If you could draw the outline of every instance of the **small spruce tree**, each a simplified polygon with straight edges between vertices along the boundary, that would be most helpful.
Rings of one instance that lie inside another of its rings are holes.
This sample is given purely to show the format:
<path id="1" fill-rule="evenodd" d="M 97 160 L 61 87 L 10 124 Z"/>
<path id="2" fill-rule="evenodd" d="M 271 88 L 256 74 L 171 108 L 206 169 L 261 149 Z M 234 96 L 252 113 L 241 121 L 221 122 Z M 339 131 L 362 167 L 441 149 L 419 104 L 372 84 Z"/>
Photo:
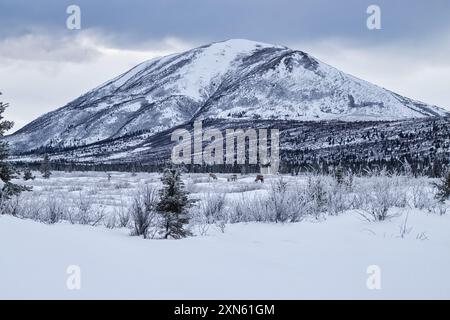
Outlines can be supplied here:
<path id="1" fill-rule="evenodd" d="M 440 182 L 436 183 L 433 185 L 437 188 L 437 192 L 436 197 L 439 201 L 444 202 L 448 199 L 450 198 L 450 171 L 449 171 L 446 176 L 442 178 Z"/>
<path id="2" fill-rule="evenodd" d="M 51 174 L 50 167 L 50 160 L 48 154 L 45 154 L 41 164 L 40 171 L 42 175 L 42 177 L 46 179 L 50 178 Z"/>
<path id="3" fill-rule="evenodd" d="M 35 178 L 32 173 L 29 167 L 30 166 L 26 166 L 24 170 L 23 177 L 23 178 L 25 181 L 30 180 L 34 180 Z"/>
<path id="4" fill-rule="evenodd" d="M 3 141 L 0 141 L 0 179 L 3 183 L 0 190 L 0 200 L 8 199 L 12 196 L 16 195 L 23 191 L 28 191 L 32 189 L 25 186 L 15 184 L 10 181 L 17 177 L 17 170 L 8 162 L 6 160 L 9 155 L 7 142 Z M 3 137 L 5 132 L 9 130 L 13 127 L 13 122 L 5 120 L 2 114 L 9 105 L 0 101 L 0 138 Z"/>
<path id="5" fill-rule="evenodd" d="M 343 169 L 341 165 L 337 166 L 334 173 L 334 177 L 338 185 L 339 183 L 339 185 L 343 184 L 344 180 L 344 176 Z"/>
<path id="6" fill-rule="evenodd" d="M 188 199 L 188 194 L 184 187 L 180 172 L 177 169 L 169 168 L 164 170 L 161 180 L 163 184 L 163 188 L 160 192 L 160 199 L 157 205 L 157 211 L 162 217 L 162 233 L 164 238 L 166 239 L 170 237 L 177 239 L 183 238 L 192 234 L 183 227 L 190 222 L 189 221 L 187 210 L 191 206 L 192 201 Z"/>

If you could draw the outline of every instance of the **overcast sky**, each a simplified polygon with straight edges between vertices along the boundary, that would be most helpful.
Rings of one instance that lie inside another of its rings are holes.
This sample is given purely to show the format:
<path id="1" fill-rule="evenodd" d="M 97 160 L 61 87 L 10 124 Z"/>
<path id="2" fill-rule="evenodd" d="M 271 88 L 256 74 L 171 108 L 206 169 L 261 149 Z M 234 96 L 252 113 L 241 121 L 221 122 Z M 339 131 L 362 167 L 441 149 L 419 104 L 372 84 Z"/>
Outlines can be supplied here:
<path id="1" fill-rule="evenodd" d="M 71 0 L 0 0 L 0 92 L 4 92 L 1 100 L 10 102 L 11 106 L 7 113 L 8 118 L 16 122 L 15 130 L 41 115 L 64 105 L 78 96 L 147 59 L 189 49 L 202 44 L 233 38 L 242 38 L 283 45 L 308 52 L 315 57 L 344 71 L 409 97 L 450 109 L 450 1 L 446 0 L 369 0 L 156 0 Z M 381 30 L 369 30 L 366 26 L 367 6 L 377 4 L 381 9 Z M 76 3 L 81 9 L 81 30 L 66 29 L 67 7 Z"/>

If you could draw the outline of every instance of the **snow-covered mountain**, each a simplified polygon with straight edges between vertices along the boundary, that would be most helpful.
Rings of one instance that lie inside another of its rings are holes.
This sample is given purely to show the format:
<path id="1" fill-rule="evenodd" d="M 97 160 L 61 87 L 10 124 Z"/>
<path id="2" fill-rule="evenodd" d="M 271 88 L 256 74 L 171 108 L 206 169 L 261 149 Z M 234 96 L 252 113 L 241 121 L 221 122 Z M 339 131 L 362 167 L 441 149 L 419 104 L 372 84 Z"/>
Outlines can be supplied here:
<path id="1" fill-rule="evenodd" d="M 209 118 L 218 119 L 300 120 L 313 121 L 334 119 L 347 121 L 362 120 L 397 120 L 445 115 L 446 111 L 435 106 L 412 100 L 349 75 L 321 62 L 304 52 L 285 47 L 238 39 L 205 45 L 180 54 L 175 54 L 145 62 L 112 80 L 94 89 L 59 109 L 42 116 L 6 138 L 14 151 L 27 151 L 45 146 L 60 147 L 77 146 L 100 142 L 106 139 L 113 139 L 144 131 L 151 135 L 197 119 Z"/>

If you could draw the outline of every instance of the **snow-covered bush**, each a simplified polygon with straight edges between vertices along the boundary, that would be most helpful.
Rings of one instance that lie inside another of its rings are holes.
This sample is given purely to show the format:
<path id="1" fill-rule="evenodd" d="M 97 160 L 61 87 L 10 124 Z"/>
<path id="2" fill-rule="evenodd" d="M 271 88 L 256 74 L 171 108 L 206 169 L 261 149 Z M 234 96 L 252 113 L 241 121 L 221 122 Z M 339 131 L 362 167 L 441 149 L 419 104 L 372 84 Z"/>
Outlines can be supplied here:
<path id="1" fill-rule="evenodd" d="M 66 209 L 62 201 L 58 198 L 49 196 L 45 202 L 44 221 L 45 222 L 50 224 L 54 224 L 59 222 L 65 216 L 66 210 Z"/>
<path id="2" fill-rule="evenodd" d="M 199 203 L 199 208 L 201 212 L 206 218 L 208 223 L 215 223 L 221 221 L 227 220 L 226 212 L 225 211 L 226 207 L 225 194 L 223 193 L 207 193 Z"/>
<path id="3" fill-rule="evenodd" d="M 31 197 L 28 193 L 26 197 L 21 197 L 20 200 L 20 210 L 19 214 L 21 218 L 34 220 L 37 221 L 43 221 L 44 219 L 44 207 L 41 200 L 39 198 Z"/>
<path id="4" fill-rule="evenodd" d="M 255 221 L 253 222 L 296 222 L 300 221 L 307 215 L 312 213 L 311 200 L 309 190 L 303 186 L 290 187 L 286 181 L 280 177 L 273 183 L 265 194 L 258 193 L 251 195 L 247 195 L 243 194 L 231 205 L 229 221 L 232 223 Z"/>
<path id="5" fill-rule="evenodd" d="M 228 216 L 226 210 L 226 202 L 224 193 L 213 193 L 209 192 L 200 199 L 196 203 L 190 210 L 191 224 L 196 227 L 200 235 L 206 235 L 209 229 L 210 225 L 214 224 L 224 233 L 226 223 L 228 222 Z"/>
<path id="6" fill-rule="evenodd" d="M 138 236 L 143 236 L 143 238 L 152 238 L 156 235 L 157 229 L 158 216 L 156 211 L 156 207 L 158 202 L 158 191 L 151 186 L 147 185 L 141 188 L 137 193 L 134 198 L 132 204 L 130 208 L 130 215 L 132 219 L 133 227 L 133 235 Z"/>
<path id="7" fill-rule="evenodd" d="M 206 216 L 202 215 L 200 209 L 199 211 L 197 207 L 194 207 L 190 212 L 190 221 L 191 225 L 198 235 L 202 236 L 206 236 L 211 226 L 212 225 L 208 223 L 208 218 L 207 220 Z"/>
<path id="8" fill-rule="evenodd" d="M 318 220 L 322 214 L 326 212 L 328 199 L 327 192 L 327 185 L 331 181 L 325 181 L 326 177 L 318 175 L 309 175 L 306 192 L 307 199 L 309 206 L 309 213 L 314 216 Z"/>
<path id="9" fill-rule="evenodd" d="M 12 196 L 11 198 L 1 197 L 0 198 L 0 214 L 4 215 L 3 214 L 15 216 L 19 216 L 21 211 L 21 208 L 19 200 L 19 196 Z"/>
<path id="10" fill-rule="evenodd" d="M 388 176 L 385 173 L 365 179 L 365 184 L 361 184 L 357 187 L 356 194 L 357 199 L 355 209 L 359 209 L 361 214 L 367 219 L 371 221 L 383 221 L 387 219 L 392 218 L 398 215 L 395 211 L 389 209 L 398 208 L 404 208 L 407 204 L 407 200 L 406 191 L 399 181 L 398 177 Z"/>
<path id="11" fill-rule="evenodd" d="M 410 196 L 410 203 L 412 207 L 419 209 L 424 209 L 432 207 L 436 201 L 434 195 L 433 191 L 423 177 L 419 179 L 411 179 Z"/>
<path id="12" fill-rule="evenodd" d="M 126 207 L 122 199 L 121 199 L 119 205 L 114 207 L 113 212 L 113 214 L 116 218 L 117 223 L 119 227 L 125 228 L 129 227 L 131 220 L 131 213 L 130 215 L 131 210 Z"/>
<path id="13" fill-rule="evenodd" d="M 96 205 L 94 200 L 95 200 L 93 195 L 89 193 L 84 195 L 81 191 L 78 197 L 74 200 L 73 207 L 69 213 L 71 223 L 76 223 L 84 225 L 90 225 L 94 226 L 102 222 L 105 217 L 105 208 L 101 205 Z"/>
<path id="14" fill-rule="evenodd" d="M 352 206 L 352 195 L 350 191 L 346 185 L 337 183 L 335 183 L 327 189 L 327 203 L 326 208 L 327 212 L 331 215 L 338 215 L 343 212 L 350 209 Z"/>
<path id="15" fill-rule="evenodd" d="M 237 181 L 227 182 L 221 176 L 218 181 L 211 182 L 203 175 L 191 175 L 185 179 L 188 191 L 196 193 L 187 196 L 198 200 L 193 207 L 189 208 L 190 227 L 201 229 L 197 233 L 206 233 L 212 226 L 223 230 L 226 223 L 251 222 L 275 222 L 285 223 L 302 221 L 306 218 L 323 219 L 330 215 L 340 215 L 352 209 L 362 214 L 371 221 L 382 221 L 396 215 L 399 208 L 410 207 L 438 215 L 450 214 L 450 203 L 436 198 L 437 188 L 431 183 L 439 181 L 425 177 L 401 176 L 379 170 L 362 176 L 354 175 L 346 172 L 341 176 L 309 174 L 296 177 L 282 176 L 267 176 L 264 183 L 254 183 L 253 176 L 245 176 Z M 132 180 L 130 176 L 117 174 L 113 183 L 106 183 L 104 175 L 98 180 L 93 173 L 72 175 L 66 180 L 56 171 L 50 180 L 39 176 L 34 180 L 26 181 L 33 188 L 32 192 L 21 193 L 18 197 L 0 199 L 0 214 L 6 214 L 47 223 L 55 223 L 62 220 L 77 224 L 99 225 L 100 223 L 109 228 L 122 227 L 135 229 L 135 219 L 132 214 L 137 208 L 135 199 L 136 193 L 143 193 L 142 181 L 147 181 L 151 185 L 159 185 L 156 175 L 149 175 L 148 179 Z M 152 223 L 153 227 L 147 233 L 150 238 L 165 228 L 161 224 L 157 225 L 164 216 L 158 215 Z M 182 212 L 180 217 L 184 220 L 187 209 Z M 168 216 L 171 224 L 174 217 Z"/>
<path id="16" fill-rule="evenodd" d="M 241 194 L 238 199 L 235 199 L 232 204 L 230 209 L 229 218 L 229 222 L 231 223 L 248 222 L 253 221 L 260 222 L 269 221 L 267 211 L 267 205 L 265 197 L 257 195 L 247 195 Z"/>
<path id="17" fill-rule="evenodd" d="M 253 221 L 258 222 L 298 222 L 309 216 L 319 219 L 327 210 L 328 192 L 324 181 L 324 177 L 318 176 L 309 176 L 307 186 L 303 185 L 299 185 L 291 186 L 281 177 L 275 180 L 265 194 L 242 195 L 241 198 L 234 202 L 230 211 L 230 221 L 232 223 Z"/>
<path id="18" fill-rule="evenodd" d="M 288 187 L 282 176 L 279 177 L 271 186 L 267 200 L 267 209 L 269 210 L 270 214 L 269 220 L 277 222 L 286 222 L 292 217 L 291 212 L 291 201 L 289 201 L 293 198 L 289 196 Z"/>
<path id="19" fill-rule="evenodd" d="M 81 224 L 88 224 L 91 220 L 91 216 L 93 213 L 93 198 L 91 192 L 87 195 L 82 194 L 80 191 L 78 199 L 75 200 L 75 209 L 77 222 Z"/>
<path id="20" fill-rule="evenodd" d="M 292 191 L 287 194 L 290 199 L 290 210 L 291 214 L 289 218 L 289 222 L 298 222 L 302 220 L 306 217 L 311 214 L 308 195 L 306 188 L 300 186 L 296 186 Z"/>
<path id="21" fill-rule="evenodd" d="M 450 210 L 450 205 L 449 205 L 444 202 L 439 201 L 435 201 L 432 205 L 428 207 L 428 211 L 431 213 L 443 216 L 443 215 L 447 214 Z"/>

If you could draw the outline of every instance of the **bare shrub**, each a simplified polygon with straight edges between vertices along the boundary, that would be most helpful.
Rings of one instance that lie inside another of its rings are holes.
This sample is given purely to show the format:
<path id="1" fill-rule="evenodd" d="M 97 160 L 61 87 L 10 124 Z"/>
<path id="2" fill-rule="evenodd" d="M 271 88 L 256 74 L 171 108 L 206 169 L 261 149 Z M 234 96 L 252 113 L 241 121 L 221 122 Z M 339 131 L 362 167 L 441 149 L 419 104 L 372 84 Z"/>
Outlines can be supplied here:
<path id="1" fill-rule="evenodd" d="M 229 222 L 234 223 L 255 221 L 258 222 L 262 222 L 269 221 L 268 216 L 269 216 L 268 211 L 266 198 L 258 195 L 247 195 L 241 194 L 240 198 L 234 201 L 229 215 Z"/>
<path id="2" fill-rule="evenodd" d="M 114 216 L 116 217 L 118 224 L 119 227 L 125 228 L 129 227 L 131 220 L 130 211 L 125 205 L 122 199 L 121 199 L 119 205 L 114 207 L 113 212 L 114 210 Z"/>
<path id="3" fill-rule="evenodd" d="M 44 222 L 48 223 L 49 224 L 53 224 L 57 223 L 64 217 L 65 213 L 65 207 L 61 200 L 57 197 L 51 196 L 49 196 L 45 202 L 45 211 Z"/>
<path id="4" fill-rule="evenodd" d="M 240 199 L 238 199 L 233 202 L 233 206 L 230 213 L 229 220 L 230 223 L 235 223 L 244 222 L 248 221 L 249 212 L 250 210 L 249 203 L 254 201 L 249 196 L 247 200 L 243 197 L 245 196 L 241 194 Z"/>
<path id="5" fill-rule="evenodd" d="M 201 212 L 206 218 L 207 223 L 211 224 L 220 221 L 226 220 L 227 218 L 225 214 L 225 207 L 226 203 L 225 198 L 225 193 L 207 193 L 203 199 L 199 203 L 199 208 Z"/>
<path id="6" fill-rule="evenodd" d="M 272 184 L 269 191 L 269 195 L 267 201 L 267 208 L 270 210 L 271 214 L 270 220 L 276 222 L 286 222 L 291 216 L 291 203 L 290 198 L 288 194 L 288 189 L 287 184 L 281 175 L 276 182 Z"/>
<path id="7" fill-rule="evenodd" d="M 433 205 L 435 201 L 433 193 L 431 191 L 429 186 L 422 180 L 422 179 L 418 181 L 414 181 L 414 183 L 411 188 L 411 205 L 415 208 L 422 209 L 429 208 Z"/>
<path id="8" fill-rule="evenodd" d="M 357 197 L 359 197 L 360 212 L 363 217 L 370 221 L 383 221 L 398 216 L 398 213 L 390 209 L 394 208 L 405 207 L 407 203 L 405 190 L 404 190 L 398 186 L 398 182 L 395 178 L 380 174 L 380 175 L 367 179 L 365 185 L 360 185 L 357 192 Z"/>
<path id="9" fill-rule="evenodd" d="M 0 214 L 10 215 L 15 216 L 19 216 L 20 214 L 21 208 L 19 200 L 19 196 L 14 196 L 10 198 L 9 199 L 5 197 L 0 197 Z"/>
<path id="10" fill-rule="evenodd" d="M 80 192 L 79 195 L 78 200 L 77 198 L 75 202 L 76 214 L 76 218 L 79 224 L 88 224 L 91 220 L 91 216 L 93 213 L 93 200 L 91 196 L 91 194 L 85 195 L 84 194 Z"/>
<path id="11" fill-rule="evenodd" d="M 105 216 L 104 212 L 105 208 L 101 205 L 95 207 L 94 199 L 92 194 L 84 194 L 80 192 L 79 197 L 75 200 L 74 207 L 74 211 L 71 218 L 74 222 L 84 225 L 90 225 L 95 226 L 103 220 Z"/>
<path id="12" fill-rule="evenodd" d="M 298 222 L 303 220 L 307 216 L 311 214 L 311 211 L 309 207 L 309 200 L 307 196 L 307 192 L 305 187 L 301 187 L 297 186 L 289 195 L 291 199 L 290 203 L 291 209 L 291 213 L 290 222 Z"/>
<path id="13" fill-rule="evenodd" d="M 118 220 L 119 224 L 119 226 L 125 228 L 129 226 L 131 219 L 130 212 L 126 210 L 122 210 L 124 211 L 119 211 L 119 213 L 117 215 Z"/>
<path id="14" fill-rule="evenodd" d="M 21 198 L 20 203 L 20 217 L 26 219 L 31 219 L 36 221 L 40 221 L 43 219 L 43 215 L 44 209 L 41 201 L 37 198 L 29 197 L 25 197 L 27 198 Z"/>
<path id="15" fill-rule="evenodd" d="M 331 215 L 338 215 L 343 212 L 350 209 L 352 205 L 350 198 L 350 193 L 347 186 L 339 183 L 334 183 L 327 191 L 327 212 Z"/>
<path id="16" fill-rule="evenodd" d="M 223 233 L 225 230 L 226 224 L 228 220 L 226 209 L 226 202 L 224 193 L 213 193 L 209 192 L 197 202 L 197 204 L 191 208 L 190 213 L 191 223 L 197 230 L 199 234 L 203 236 L 207 234 L 211 224 L 215 224 L 219 230 Z"/>
<path id="17" fill-rule="evenodd" d="M 269 188 L 267 195 L 256 194 L 251 196 L 249 195 L 241 195 L 241 198 L 233 202 L 231 207 L 229 220 L 231 223 L 256 221 L 257 222 L 297 222 L 302 220 L 308 215 L 312 215 L 317 218 L 320 214 L 317 211 L 318 189 L 309 189 L 304 186 L 300 186 L 296 185 L 295 188 L 290 188 L 281 176 Z M 326 199 L 325 195 L 320 192 L 320 196 L 322 196 Z"/>
<path id="18" fill-rule="evenodd" d="M 322 214 L 326 212 L 327 206 L 327 193 L 325 181 L 323 176 L 317 175 L 312 175 L 308 177 L 307 188 L 306 193 L 309 205 L 309 213 L 317 219 L 319 219 Z"/>
<path id="19" fill-rule="evenodd" d="M 144 239 L 149 237 L 153 239 L 157 232 L 157 227 L 158 216 L 156 210 L 156 206 L 158 202 L 158 191 L 151 186 L 147 185 L 138 191 L 133 200 L 130 210 L 130 215 L 132 219 L 134 230 L 133 235 L 139 236 L 143 236 Z"/>
<path id="20" fill-rule="evenodd" d="M 95 226 L 102 222 L 104 220 L 105 216 L 105 207 L 102 205 L 100 205 L 96 207 L 90 223 L 88 223 L 92 226 Z"/>
<path id="21" fill-rule="evenodd" d="M 208 220 L 206 216 L 202 214 L 198 207 L 192 207 L 190 211 L 190 222 L 199 235 L 203 236 L 207 235 L 210 228 L 211 224 L 208 223 Z"/>
<path id="22" fill-rule="evenodd" d="M 444 202 L 442 202 L 437 199 L 433 204 L 429 206 L 428 211 L 428 212 L 442 216 L 446 214 L 450 210 L 450 206 L 448 205 Z"/>

